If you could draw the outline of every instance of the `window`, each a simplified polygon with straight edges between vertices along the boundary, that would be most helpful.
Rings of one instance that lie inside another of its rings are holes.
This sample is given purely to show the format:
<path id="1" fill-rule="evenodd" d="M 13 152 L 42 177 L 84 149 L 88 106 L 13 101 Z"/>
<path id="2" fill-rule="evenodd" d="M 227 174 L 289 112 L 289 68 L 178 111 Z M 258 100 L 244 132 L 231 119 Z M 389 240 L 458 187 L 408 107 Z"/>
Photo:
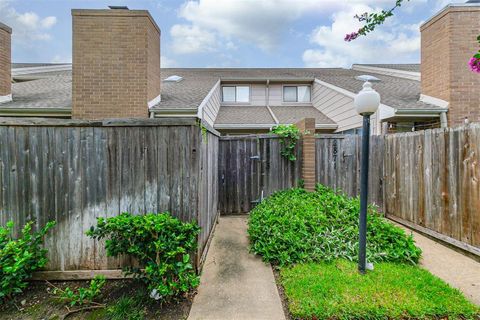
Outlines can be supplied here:
<path id="1" fill-rule="evenodd" d="M 311 92 L 309 91 L 311 90 L 310 86 L 284 86 L 283 89 L 283 101 L 286 102 L 310 102 L 311 97 L 310 96 Z"/>
<path id="2" fill-rule="evenodd" d="M 222 89 L 222 96 L 223 102 L 245 103 L 248 103 L 250 100 L 250 87 L 248 86 L 223 86 Z"/>

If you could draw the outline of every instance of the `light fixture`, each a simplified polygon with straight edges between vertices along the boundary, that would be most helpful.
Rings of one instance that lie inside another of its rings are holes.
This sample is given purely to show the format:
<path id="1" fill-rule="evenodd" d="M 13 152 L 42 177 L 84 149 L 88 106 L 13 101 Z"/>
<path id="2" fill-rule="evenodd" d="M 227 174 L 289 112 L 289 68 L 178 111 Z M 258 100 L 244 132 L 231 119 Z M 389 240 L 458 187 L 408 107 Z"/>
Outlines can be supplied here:
<path id="1" fill-rule="evenodd" d="M 354 100 L 354 103 L 357 113 L 361 115 L 370 115 L 376 112 L 380 104 L 380 95 L 372 88 L 372 84 L 369 82 L 365 82 L 363 85 L 363 89 L 357 94 Z"/>

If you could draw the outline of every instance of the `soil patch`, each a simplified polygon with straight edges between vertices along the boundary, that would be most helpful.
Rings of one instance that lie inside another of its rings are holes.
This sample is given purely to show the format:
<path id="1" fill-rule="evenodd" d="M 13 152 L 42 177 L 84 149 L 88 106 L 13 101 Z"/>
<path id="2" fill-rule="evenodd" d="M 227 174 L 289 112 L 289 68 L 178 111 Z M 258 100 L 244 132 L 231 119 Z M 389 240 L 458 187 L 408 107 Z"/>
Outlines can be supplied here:
<path id="1" fill-rule="evenodd" d="M 144 284 L 136 280 L 130 279 L 124 280 L 108 280 L 96 302 L 106 304 L 106 308 L 89 310 L 73 314 L 68 316 L 66 320 L 106 320 L 110 318 L 107 313 L 107 309 L 113 307 L 121 298 L 130 297 L 136 299 L 139 303 L 139 312 L 143 314 L 143 319 L 178 320 L 187 318 L 190 310 L 193 298 L 193 294 L 187 297 L 168 303 L 160 303 L 148 297 L 147 290 Z M 0 306 L 0 320 L 37 320 L 41 319 L 50 320 L 61 320 L 68 311 L 66 307 L 66 303 L 59 301 L 57 297 L 53 294 L 54 288 L 45 282 L 32 282 L 25 292 L 16 296 L 12 300 L 8 301 Z M 62 289 L 69 287 L 72 289 L 82 287 L 88 287 L 90 281 L 63 281 L 61 282 L 52 282 L 53 285 Z M 69 309 L 71 310 L 76 309 L 81 307 L 76 306 Z M 142 318 L 135 317 L 135 320 Z"/>

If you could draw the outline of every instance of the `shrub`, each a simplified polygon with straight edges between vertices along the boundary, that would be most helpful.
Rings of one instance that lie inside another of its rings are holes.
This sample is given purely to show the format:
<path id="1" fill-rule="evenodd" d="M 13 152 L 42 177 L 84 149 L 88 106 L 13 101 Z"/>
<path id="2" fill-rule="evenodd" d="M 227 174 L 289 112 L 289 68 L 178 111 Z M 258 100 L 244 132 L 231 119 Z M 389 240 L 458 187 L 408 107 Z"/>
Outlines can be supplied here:
<path id="1" fill-rule="evenodd" d="M 98 218 L 96 227 L 92 227 L 86 234 L 98 240 L 105 238 L 107 255 L 114 257 L 125 254 L 132 256 L 140 263 L 141 268 L 127 267 L 125 272 L 143 280 L 151 291 L 154 298 L 164 300 L 186 293 L 199 284 L 199 279 L 190 262 L 190 253 L 196 249 L 196 237 L 200 229 L 193 223 L 184 223 L 167 213 L 139 215 L 132 215 L 128 213 L 124 213 L 118 216 L 106 219 Z"/>
<path id="2" fill-rule="evenodd" d="M 358 254 L 358 218 L 360 205 L 358 198 L 350 198 L 321 185 L 317 185 L 317 191 L 309 193 L 302 189 L 292 189 L 275 193 L 252 210 L 250 214 L 248 233 L 250 237 L 252 251 L 262 256 L 265 261 L 281 266 L 304 262 L 329 261 L 340 258 L 356 261 Z M 385 220 L 373 207 L 369 207 L 368 214 L 367 241 L 367 258 L 369 262 L 378 262 L 383 261 L 417 263 L 420 257 L 421 251 L 414 243 L 412 236 L 408 236 L 404 231 Z"/>
<path id="3" fill-rule="evenodd" d="M 61 301 L 68 302 L 70 306 L 81 305 L 88 305 L 93 303 L 95 298 L 99 297 L 101 290 L 104 286 L 106 282 L 106 278 L 100 275 L 96 275 L 91 281 L 89 287 L 85 288 L 80 288 L 76 290 L 73 290 L 68 287 L 63 290 L 59 288 L 55 288 L 54 293 L 58 295 Z"/>
<path id="4" fill-rule="evenodd" d="M 43 228 L 36 232 L 32 232 L 32 222 L 29 222 L 24 226 L 18 239 L 13 239 L 13 229 L 14 225 L 11 221 L 6 224 L 6 227 L 0 227 L 0 299 L 9 298 L 14 294 L 21 293 L 28 285 L 27 279 L 31 278 L 33 272 L 45 266 L 48 261 L 46 257 L 47 250 L 42 248 L 43 239 L 48 230 L 54 226 L 56 222 L 48 222 Z"/>

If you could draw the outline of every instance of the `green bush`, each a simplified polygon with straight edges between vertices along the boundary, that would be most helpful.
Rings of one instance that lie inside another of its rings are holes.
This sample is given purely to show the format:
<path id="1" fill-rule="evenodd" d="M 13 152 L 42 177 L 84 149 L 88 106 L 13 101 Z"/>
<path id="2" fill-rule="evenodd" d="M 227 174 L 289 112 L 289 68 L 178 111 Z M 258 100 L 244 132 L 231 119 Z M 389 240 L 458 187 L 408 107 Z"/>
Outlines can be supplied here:
<path id="1" fill-rule="evenodd" d="M 248 233 L 250 237 L 252 251 L 262 256 L 264 260 L 276 265 L 284 266 L 297 263 L 327 261 L 343 258 L 353 261 L 357 261 L 358 251 L 358 218 L 360 205 L 358 198 L 351 198 L 318 184 L 316 192 L 307 192 L 302 189 L 292 189 L 275 193 L 252 210 L 250 214 Z M 369 262 L 378 262 L 383 261 L 417 263 L 421 254 L 421 250 L 415 246 L 412 236 L 408 236 L 404 231 L 385 220 L 374 208 L 370 206 L 368 217 L 367 240 L 367 258 Z"/>
<path id="2" fill-rule="evenodd" d="M 193 223 L 184 223 L 167 213 L 139 215 L 132 215 L 128 213 L 124 213 L 118 216 L 106 219 L 98 218 L 96 227 L 92 227 L 86 234 L 96 239 L 106 239 L 106 247 L 107 255 L 115 257 L 125 254 L 134 257 L 140 264 L 140 268 L 126 268 L 125 272 L 143 280 L 155 299 L 165 300 L 186 293 L 199 284 L 199 279 L 190 262 L 190 253 L 196 249 L 197 237 L 200 228 Z"/>
<path id="3" fill-rule="evenodd" d="M 31 278 L 33 272 L 45 266 L 48 261 L 46 257 L 47 250 L 42 248 L 43 239 L 48 230 L 54 226 L 56 222 L 49 222 L 42 229 L 37 232 L 32 232 L 32 222 L 29 222 L 24 226 L 18 239 L 13 239 L 13 229 L 14 225 L 11 221 L 6 224 L 6 227 L 0 227 L 0 299 L 9 298 L 14 294 L 21 293 L 28 285 L 27 279 Z"/>

